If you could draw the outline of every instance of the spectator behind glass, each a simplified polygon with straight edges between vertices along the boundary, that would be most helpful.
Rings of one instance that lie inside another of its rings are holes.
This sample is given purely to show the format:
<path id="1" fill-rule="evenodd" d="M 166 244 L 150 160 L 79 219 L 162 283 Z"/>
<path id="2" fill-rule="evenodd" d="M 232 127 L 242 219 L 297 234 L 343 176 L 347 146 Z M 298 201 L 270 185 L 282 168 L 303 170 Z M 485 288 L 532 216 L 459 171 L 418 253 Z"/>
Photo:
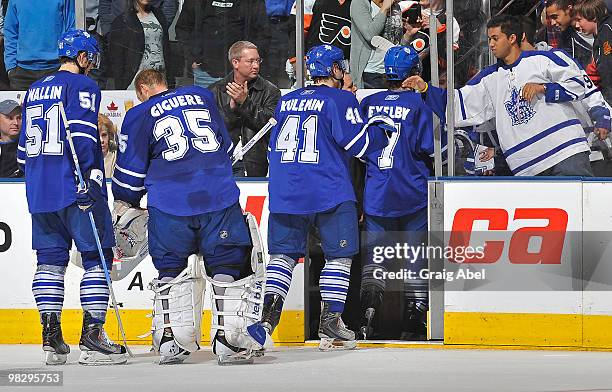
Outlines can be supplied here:
<path id="1" fill-rule="evenodd" d="M 98 114 L 98 128 L 100 136 L 102 152 L 104 157 L 105 174 L 106 178 L 112 178 L 115 165 L 117 151 L 116 132 L 115 126 L 107 116 L 103 114 Z"/>
<path id="2" fill-rule="evenodd" d="M 269 27 L 266 9 L 265 0 L 227 0 L 223 1 L 211 0 L 185 0 L 181 13 L 176 25 L 177 40 L 182 43 L 187 61 L 192 66 L 194 77 L 194 84 L 203 87 L 207 87 L 219 80 L 232 70 L 229 64 L 225 61 L 228 48 L 238 39 L 253 42 L 260 48 L 267 48 L 269 44 Z M 259 53 L 264 57 L 268 53 Z"/>
<path id="3" fill-rule="evenodd" d="M 19 135 L 22 123 L 21 118 L 21 107 L 16 101 L 10 100 L 5 100 L 0 103 L 0 178 L 22 177 L 24 173 L 19 170 L 16 157 Z"/>
<path id="4" fill-rule="evenodd" d="M 4 52 L 5 65 L 7 70 L 11 89 L 16 90 L 27 90 L 32 83 L 37 80 L 51 74 L 59 68 L 59 60 L 57 43 L 61 34 L 75 27 L 74 0 L 10 0 L 6 14 L 4 24 L 5 45 Z"/>
<path id="5" fill-rule="evenodd" d="M 330 44 L 343 50 L 345 60 L 350 58 L 351 30 L 351 18 L 350 14 L 351 0 L 304 0 L 304 43 L 305 47 L 304 52 L 307 53 L 312 47 L 324 44 Z M 295 51 L 295 29 L 296 25 L 292 24 L 290 28 L 290 44 L 289 52 L 291 57 L 286 67 L 287 72 L 290 78 L 295 78 L 295 64 L 296 58 Z M 291 13 L 294 18 L 296 14 L 296 4 L 294 2 Z"/>
<path id="6" fill-rule="evenodd" d="M 145 69 L 155 69 L 165 74 L 167 79 L 171 79 L 172 73 L 168 68 L 171 63 L 168 33 L 168 25 L 160 9 L 150 6 L 150 0 L 130 0 L 128 9 L 113 21 L 110 36 L 110 51 L 115 85 L 115 89 L 134 89 L 134 80 L 137 73 Z"/>
<path id="7" fill-rule="evenodd" d="M 98 11 L 98 23 L 100 33 L 106 37 L 111 31 L 113 22 L 116 18 L 124 13 L 126 9 L 130 7 L 131 0 L 99 0 Z M 178 10 L 178 0 L 150 0 L 149 3 L 151 7 L 160 9 L 169 25 L 171 24 L 175 17 Z"/>
<path id="8" fill-rule="evenodd" d="M 585 32 L 577 31 L 574 27 L 575 24 L 572 18 L 573 0 L 548 0 L 546 4 L 546 13 L 552 27 L 559 30 L 561 33 L 556 47 L 565 51 L 578 61 L 579 64 L 585 69 L 590 62 L 592 57 L 592 48 L 593 36 Z"/>
<path id="9" fill-rule="evenodd" d="M 280 96 L 280 90 L 268 81 L 259 75 L 261 59 L 257 47 L 253 43 L 246 41 L 238 41 L 230 47 L 228 57 L 233 69 L 226 77 L 209 87 L 215 96 L 216 101 L 233 142 L 235 146 L 244 145 L 262 128 L 273 115 Z M 256 143 L 240 162 L 233 166 L 235 176 L 265 177 L 268 171 L 267 150 L 269 139 L 269 133 Z"/>
<path id="10" fill-rule="evenodd" d="M 371 39 L 378 34 L 395 45 L 400 44 L 404 35 L 401 9 L 395 0 L 353 0 L 351 4 L 351 18 L 352 22 L 351 35 L 351 49 L 350 66 L 354 82 L 357 88 L 371 88 L 384 89 L 386 85 L 384 75 L 384 52 L 375 50 L 371 43 Z"/>
<path id="11" fill-rule="evenodd" d="M 593 46 L 593 61 L 597 72 L 601 79 L 599 86 L 604 97 L 608 103 L 612 105 L 612 22 L 606 5 L 603 0 L 584 0 L 575 6 L 573 11 L 577 24 L 584 32 L 592 34 L 596 37 Z"/>

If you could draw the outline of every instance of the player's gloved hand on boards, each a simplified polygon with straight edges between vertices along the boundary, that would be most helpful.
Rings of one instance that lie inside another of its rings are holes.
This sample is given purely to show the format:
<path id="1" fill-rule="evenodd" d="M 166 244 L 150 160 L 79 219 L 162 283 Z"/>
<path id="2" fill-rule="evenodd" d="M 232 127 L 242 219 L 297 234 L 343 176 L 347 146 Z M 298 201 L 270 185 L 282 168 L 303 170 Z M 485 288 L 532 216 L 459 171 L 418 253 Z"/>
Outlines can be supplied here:
<path id="1" fill-rule="evenodd" d="M 97 169 L 92 169 L 84 179 L 84 187 L 77 186 L 76 202 L 80 209 L 85 212 L 89 212 L 95 204 L 95 202 L 103 198 L 101 185 L 102 187 L 103 176 L 101 171 Z"/>

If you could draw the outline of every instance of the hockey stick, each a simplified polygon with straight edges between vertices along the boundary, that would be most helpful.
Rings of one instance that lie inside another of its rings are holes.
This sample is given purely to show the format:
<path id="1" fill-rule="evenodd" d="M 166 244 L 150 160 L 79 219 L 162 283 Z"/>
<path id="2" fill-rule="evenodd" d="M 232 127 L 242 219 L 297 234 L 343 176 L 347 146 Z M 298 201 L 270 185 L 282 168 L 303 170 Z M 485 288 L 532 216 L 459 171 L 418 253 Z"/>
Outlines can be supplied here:
<path id="1" fill-rule="evenodd" d="M 123 341 L 129 356 L 134 358 L 134 356 L 127 344 L 126 337 L 124 329 L 119 312 L 119 308 L 115 297 L 109 270 L 107 266 L 93 215 L 94 214 L 89 210 L 88 215 L 93 233 L 108 287 L 118 323 L 119 328 L 122 336 Z M 61 100 L 59 104 L 60 111 L 65 128 L 66 136 L 71 152 L 72 159 L 74 164 L 79 183 L 80 188 L 85 190 L 85 184 L 80 167 L 73 142 L 72 137 L 63 103 Z"/>
<path id="2" fill-rule="evenodd" d="M 272 116 L 265 125 L 249 140 L 247 144 L 243 146 L 240 150 L 236 149 L 232 157 L 232 166 L 242 159 L 247 152 L 273 127 L 278 123 Z"/>

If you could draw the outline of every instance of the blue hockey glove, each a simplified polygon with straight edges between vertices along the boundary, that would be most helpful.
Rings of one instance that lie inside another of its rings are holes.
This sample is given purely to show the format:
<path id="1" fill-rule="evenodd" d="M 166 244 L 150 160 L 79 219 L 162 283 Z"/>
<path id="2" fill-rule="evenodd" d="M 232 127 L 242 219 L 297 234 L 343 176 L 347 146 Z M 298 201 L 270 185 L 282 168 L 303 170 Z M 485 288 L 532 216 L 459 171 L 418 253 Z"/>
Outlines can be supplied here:
<path id="1" fill-rule="evenodd" d="M 93 207 L 97 201 L 103 198 L 102 191 L 103 176 L 101 171 L 97 169 L 92 169 L 88 176 L 84 178 L 85 188 L 77 187 L 76 202 L 80 209 L 85 212 L 89 212 Z"/>

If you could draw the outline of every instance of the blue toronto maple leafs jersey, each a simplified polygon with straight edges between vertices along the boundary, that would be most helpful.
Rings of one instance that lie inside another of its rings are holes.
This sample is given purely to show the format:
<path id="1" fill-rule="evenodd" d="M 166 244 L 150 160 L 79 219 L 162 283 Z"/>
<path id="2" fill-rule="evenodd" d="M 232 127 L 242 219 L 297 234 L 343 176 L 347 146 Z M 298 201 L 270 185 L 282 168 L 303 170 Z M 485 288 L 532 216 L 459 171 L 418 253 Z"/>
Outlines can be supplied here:
<path id="1" fill-rule="evenodd" d="M 383 91 L 364 98 L 361 103 L 362 112 L 369 118 L 381 114 L 387 114 L 396 124 L 397 132 L 392 134 L 387 147 L 380 151 L 366 154 L 366 163 L 367 167 L 364 196 L 364 210 L 366 214 L 384 217 L 397 217 L 414 213 L 427 207 L 427 178 L 430 174 L 431 156 L 434 152 L 433 121 L 432 111 L 423 103 L 419 94 L 406 91 L 399 92 Z"/>
<path id="2" fill-rule="evenodd" d="M 22 117 L 23 118 L 18 149 L 18 163 L 25 166 L 26 178 L 26 192 L 30 213 L 36 213 L 57 211 L 76 202 L 77 183 L 74 166 L 60 110 L 63 104 L 81 170 L 85 179 L 93 179 L 103 185 L 104 173 L 103 157 L 97 125 L 100 97 L 100 91 L 95 82 L 86 76 L 65 71 L 59 71 L 51 75 L 37 81 L 28 89 L 24 98 Z M 106 189 L 102 185 L 102 192 L 106 198 Z"/>
<path id="3" fill-rule="evenodd" d="M 269 208 L 272 213 L 306 214 L 326 211 L 345 201 L 356 200 L 350 178 L 348 162 L 351 155 L 361 158 L 371 151 L 379 151 L 386 146 L 388 141 L 385 132 L 376 125 L 379 118 L 374 118 L 367 124 L 363 124 L 363 116 L 355 96 L 349 92 L 325 86 L 311 86 L 288 93 L 282 97 L 276 108 L 275 117 L 277 124 L 271 131 L 269 151 Z"/>
<path id="4" fill-rule="evenodd" d="M 129 110 L 125 117 L 119 137 L 119 149 L 113 179 L 112 189 L 114 198 L 137 206 L 142 196 L 147 193 L 147 204 L 169 214 L 180 216 L 190 216 L 223 209 L 236 203 L 239 197 L 239 190 L 233 177 L 229 153 L 233 146 L 211 92 L 198 86 L 189 86 L 167 91 L 154 96 L 145 102 Z"/>

